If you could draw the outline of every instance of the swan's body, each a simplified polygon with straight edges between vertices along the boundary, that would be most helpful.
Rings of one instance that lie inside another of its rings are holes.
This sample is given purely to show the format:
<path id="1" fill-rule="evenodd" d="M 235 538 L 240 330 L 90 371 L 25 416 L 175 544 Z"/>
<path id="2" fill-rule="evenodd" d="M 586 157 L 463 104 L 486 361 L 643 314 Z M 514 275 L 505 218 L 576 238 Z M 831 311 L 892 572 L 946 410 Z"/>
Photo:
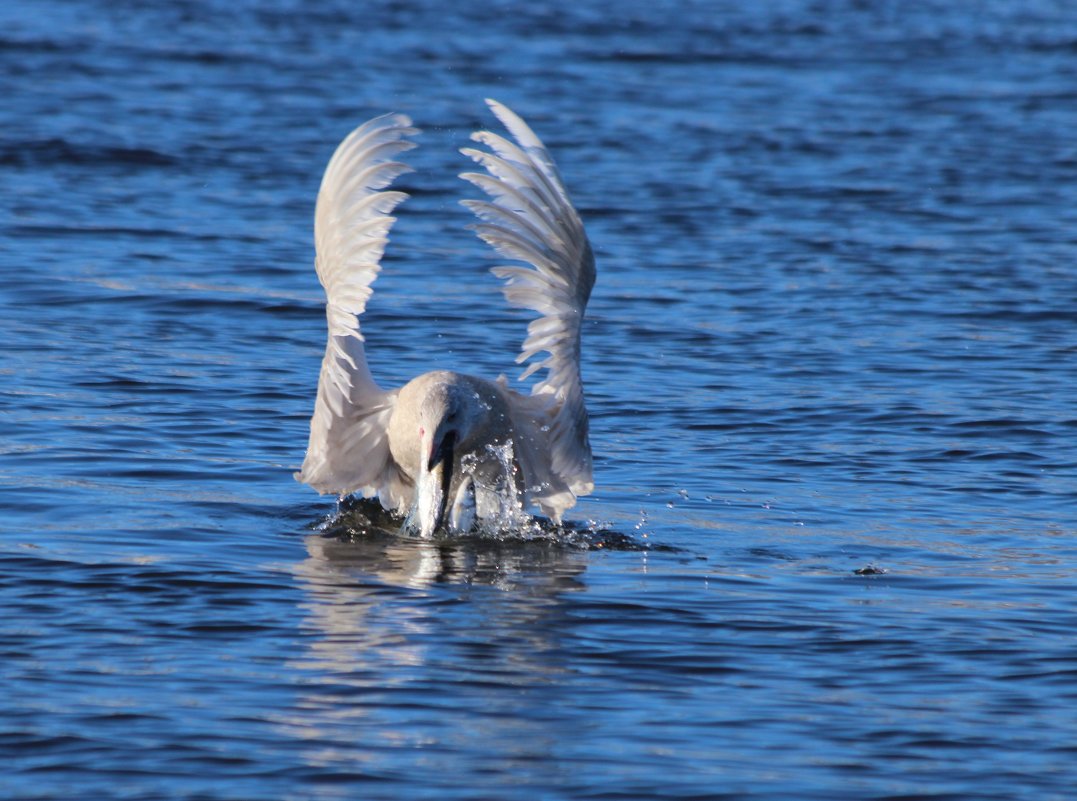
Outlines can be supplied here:
<path id="1" fill-rule="evenodd" d="M 472 136 L 493 152 L 463 149 L 490 174 L 466 173 L 461 176 L 487 192 L 493 201 L 464 201 L 481 219 L 476 232 L 503 255 L 530 265 L 494 268 L 509 302 L 538 312 L 517 362 L 525 362 L 544 350 L 546 357 L 531 363 L 523 378 L 542 368 L 548 371 L 527 396 L 510 389 L 503 378 L 496 382 L 448 371 L 426 372 L 396 390 L 383 390 L 374 382 L 367 365 L 359 324 L 394 218 L 388 215 L 407 195 L 381 190 L 408 168 L 392 158 L 415 145 L 404 138 L 418 132 L 404 115 L 381 116 L 354 130 L 339 147 L 328 165 L 319 193 L 315 219 L 316 269 L 327 295 L 328 343 L 322 367 L 306 458 L 297 478 L 323 493 L 377 495 L 385 508 L 408 515 L 424 537 L 440 528 L 466 532 L 477 520 L 503 518 L 507 505 L 524 508 L 533 503 L 555 520 L 593 488 L 588 422 L 579 370 L 580 328 L 596 270 L 584 229 L 545 147 L 525 123 L 503 105 L 487 102 L 518 143 L 485 131 Z"/>

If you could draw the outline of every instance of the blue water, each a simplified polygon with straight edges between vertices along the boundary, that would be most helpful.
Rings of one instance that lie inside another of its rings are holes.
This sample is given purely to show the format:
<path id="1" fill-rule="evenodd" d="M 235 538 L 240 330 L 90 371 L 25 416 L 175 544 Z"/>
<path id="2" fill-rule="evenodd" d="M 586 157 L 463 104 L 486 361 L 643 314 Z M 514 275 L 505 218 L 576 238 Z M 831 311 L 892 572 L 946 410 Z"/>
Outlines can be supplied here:
<path id="1" fill-rule="evenodd" d="M 1071 2 L 566 2 L 138 2 L 8 0 L 0 8 L 0 791 L 2 799 L 774 799 L 1072 799 L 1077 785 L 1077 21 Z M 302 458 L 325 334 L 321 292 L 312 269 L 311 215 L 322 168 L 341 137 L 376 112 L 405 111 L 425 130 L 401 187 L 410 192 L 364 323 L 373 372 L 388 387 L 435 366 L 509 374 L 527 317 L 504 307 L 485 247 L 467 232 L 460 148 L 475 127 L 493 125 L 484 96 L 508 102 L 534 125 L 556 156 L 596 247 L 599 271 L 583 341 L 597 490 L 568 515 L 575 530 L 551 539 L 425 543 L 387 533 L 291 480 Z"/>

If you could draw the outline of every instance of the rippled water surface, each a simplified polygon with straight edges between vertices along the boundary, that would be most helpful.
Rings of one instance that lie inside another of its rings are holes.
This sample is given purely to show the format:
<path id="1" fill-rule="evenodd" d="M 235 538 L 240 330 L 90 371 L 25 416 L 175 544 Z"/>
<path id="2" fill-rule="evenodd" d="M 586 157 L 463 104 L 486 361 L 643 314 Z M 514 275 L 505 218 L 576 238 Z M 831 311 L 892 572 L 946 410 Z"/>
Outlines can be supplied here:
<path id="1" fill-rule="evenodd" d="M 0 797 L 18 799 L 901 799 L 1072 799 L 1077 780 L 1077 22 L 1071 2 L 694 2 L 392 3 L 187 0 L 173 3 L 9 1 L 0 7 L 0 512 Z M 459 148 L 476 127 L 491 125 L 482 97 L 503 99 L 528 118 L 554 151 L 591 234 L 600 265 L 583 344 L 598 489 L 571 513 L 572 530 L 552 537 L 421 542 L 381 531 L 369 504 L 337 507 L 291 479 L 302 457 L 325 334 L 321 292 L 312 269 L 312 207 L 323 164 L 349 128 L 385 109 L 410 113 L 424 130 L 393 242 L 365 322 L 373 371 L 388 386 L 435 366 L 509 374 L 527 317 L 504 308 L 485 247 L 468 233 Z"/>

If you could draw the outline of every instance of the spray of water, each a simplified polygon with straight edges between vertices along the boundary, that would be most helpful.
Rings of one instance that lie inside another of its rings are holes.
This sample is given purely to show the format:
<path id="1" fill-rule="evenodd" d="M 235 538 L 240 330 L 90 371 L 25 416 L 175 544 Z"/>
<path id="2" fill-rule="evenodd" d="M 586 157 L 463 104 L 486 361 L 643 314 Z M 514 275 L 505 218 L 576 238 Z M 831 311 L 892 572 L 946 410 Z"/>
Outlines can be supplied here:
<path id="1" fill-rule="evenodd" d="M 513 444 L 511 440 L 501 444 L 490 444 L 486 446 L 486 457 L 480 458 L 476 455 L 470 454 L 461 461 L 461 469 L 464 475 L 471 479 L 474 494 L 475 512 L 474 525 L 469 533 L 495 537 L 510 534 L 514 537 L 526 536 L 530 531 L 539 529 L 535 519 L 524 510 L 520 491 L 518 486 L 519 470 L 514 458 Z"/>

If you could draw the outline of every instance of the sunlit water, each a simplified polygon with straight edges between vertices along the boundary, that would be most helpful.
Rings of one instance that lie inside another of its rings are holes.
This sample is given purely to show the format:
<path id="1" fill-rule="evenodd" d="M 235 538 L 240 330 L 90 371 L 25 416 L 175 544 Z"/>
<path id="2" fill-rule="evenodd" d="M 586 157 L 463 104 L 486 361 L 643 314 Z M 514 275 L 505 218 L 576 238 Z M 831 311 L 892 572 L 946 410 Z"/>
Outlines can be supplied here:
<path id="1" fill-rule="evenodd" d="M 23 799 L 899 799 L 1068 799 L 1077 787 L 1077 19 L 1070 3 L 568 3 L 13 2 L 0 5 L 0 299 L 0 797 Z M 568 532 L 427 542 L 391 535 L 370 505 L 337 506 L 296 483 L 325 335 L 310 241 L 314 195 L 326 159 L 349 128 L 385 109 L 410 113 L 424 130 L 393 242 L 365 322 L 373 371 L 387 387 L 435 366 L 509 376 L 527 317 L 506 309 L 488 267 L 497 263 L 468 231 L 460 146 L 488 117 L 485 95 L 514 105 L 550 144 L 588 226 L 600 265 L 583 344 L 597 490 L 571 513 Z"/>

